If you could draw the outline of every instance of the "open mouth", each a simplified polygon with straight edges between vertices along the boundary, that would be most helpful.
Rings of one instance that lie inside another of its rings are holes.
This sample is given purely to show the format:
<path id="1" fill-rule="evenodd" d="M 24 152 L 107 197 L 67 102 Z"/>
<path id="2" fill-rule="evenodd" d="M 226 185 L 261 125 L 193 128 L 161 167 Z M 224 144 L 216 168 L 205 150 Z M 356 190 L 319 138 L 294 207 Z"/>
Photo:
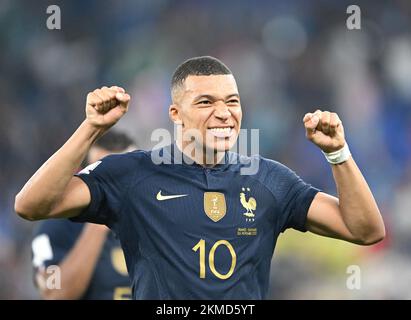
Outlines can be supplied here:
<path id="1" fill-rule="evenodd" d="M 218 138 L 227 138 L 231 137 L 234 133 L 234 127 L 228 126 L 226 127 L 216 127 L 208 128 L 207 130 L 214 136 Z"/>

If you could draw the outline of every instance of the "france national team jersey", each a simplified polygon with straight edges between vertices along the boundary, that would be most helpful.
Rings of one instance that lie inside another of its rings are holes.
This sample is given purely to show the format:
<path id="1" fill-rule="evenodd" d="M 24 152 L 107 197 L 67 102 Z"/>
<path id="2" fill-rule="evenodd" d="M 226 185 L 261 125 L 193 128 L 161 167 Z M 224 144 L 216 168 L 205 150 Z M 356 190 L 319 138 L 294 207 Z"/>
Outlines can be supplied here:
<path id="1" fill-rule="evenodd" d="M 106 241 L 105 241 L 88 287 L 81 300 L 101 300 L 124 299 L 131 299 L 131 283 L 124 260 L 124 256 L 120 246 L 119 241 L 112 232 L 108 232 Z M 59 265 L 69 253 L 80 236 L 85 224 L 75 223 L 65 219 L 54 219 L 41 222 L 40 226 L 36 229 L 32 243 L 33 266 L 36 273 L 39 267 L 47 268 L 52 265 Z"/>
<path id="2" fill-rule="evenodd" d="M 223 163 L 211 168 L 205 168 L 197 164 L 175 164 L 175 145 L 161 149 L 158 156 L 170 160 L 173 164 L 156 164 L 152 161 L 151 152 L 139 151 L 106 157 L 101 162 L 83 170 L 78 176 L 88 185 L 91 193 L 91 204 L 73 221 L 88 221 L 107 225 L 118 234 L 124 251 L 129 272 L 132 282 L 132 294 L 134 299 L 264 299 L 268 290 L 270 265 L 277 238 L 281 232 L 289 228 L 305 231 L 307 211 L 318 190 L 303 182 L 294 172 L 277 162 L 256 156 L 260 168 L 255 175 L 240 175 L 240 169 L 249 165 L 244 160 L 251 160 L 234 153 L 228 152 Z"/>

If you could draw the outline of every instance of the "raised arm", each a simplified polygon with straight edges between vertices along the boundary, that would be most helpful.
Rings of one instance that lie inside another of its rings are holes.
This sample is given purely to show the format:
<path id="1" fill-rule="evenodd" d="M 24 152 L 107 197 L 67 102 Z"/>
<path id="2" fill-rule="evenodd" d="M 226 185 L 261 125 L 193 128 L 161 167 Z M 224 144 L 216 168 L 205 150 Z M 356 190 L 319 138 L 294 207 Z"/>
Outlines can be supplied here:
<path id="1" fill-rule="evenodd" d="M 35 220 L 60 217 L 72 217 L 78 215 L 90 202 L 90 193 L 86 184 L 80 179 L 73 176 L 88 152 L 93 143 L 121 118 L 127 111 L 130 96 L 122 88 L 113 86 L 94 90 L 87 95 L 86 108 L 86 118 L 80 126 L 64 145 L 39 168 L 17 195 L 15 199 L 15 211 L 22 217 L 29 220 Z"/>
<path id="2" fill-rule="evenodd" d="M 307 230 L 324 236 L 336 238 L 362 245 L 370 245 L 382 240 L 385 235 L 384 223 L 372 193 L 366 181 L 354 160 L 345 148 L 345 152 L 339 152 L 343 147 L 347 148 L 342 124 L 337 114 L 318 110 L 313 114 L 306 114 L 303 120 L 305 125 L 307 138 L 319 147 L 326 154 L 334 153 L 334 160 L 330 157 L 331 162 L 338 162 L 338 155 L 342 158 L 340 163 L 331 165 L 338 194 L 338 198 L 324 193 L 318 193 L 312 202 L 308 212 L 307 221 Z"/>

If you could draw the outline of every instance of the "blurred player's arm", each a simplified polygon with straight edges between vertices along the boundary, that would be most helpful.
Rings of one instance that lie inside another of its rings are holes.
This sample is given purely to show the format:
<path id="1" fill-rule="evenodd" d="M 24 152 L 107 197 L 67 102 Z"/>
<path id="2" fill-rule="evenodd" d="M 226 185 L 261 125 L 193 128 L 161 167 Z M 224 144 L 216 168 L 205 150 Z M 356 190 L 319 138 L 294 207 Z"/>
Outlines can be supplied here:
<path id="1" fill-rule="evenodd" d="M 15 211 L 22 217 L 29 220 L 34 220 L 59 217 L 72 217 L 78 215 L 90 202 L 90 193 L 86 184 L 79 178 L 73 176 L 73 174 L 81 164 L 92 144 L 122 117 L 127 111 L 130 96 L 121 88 L 117 87 L 103 88 L 94 90 L 87 95 L 86 110 L 86 118 L 80 126 L 65 144 L 50 158 L 44 163 L 25 185 L 15 198 Z"/>
<path id="2" fill-rule="evenodd" d="M 363 245 L 370 245 L 380 241 L 385 237 L 385 230 L 384 223 L 374 197 L 364 177 L 351 156 L 348 160 L 342 163 L 331 166 L 338 194 L 338 198 L 321 192 L 316 195 L 312 202 L 307 215 L 307 230 L 320 235 L 336 238 Z M 346 143 L 342 124 L 337 114 L 318 110 L 313 114 L 306 114 L 303 121 L 305 125 L 307 138 L 327 153 L 341 149 Z"/>
<path id="3" fill-rule="evenodd" d="M 93 275 L 96 264 L 99 258 L 107 236 L 108 228 L 104 226 L 95 224 L 86 224 L 72 249 L 66 255 L 59 265 L 61 278 L 60 288 L 48 288 L 47 281 L 50 276 L 44 269 L 38 268 L 36 274 L 35 279 L 39 292 L 43 299 L 48 300 L 69 300 L 80 299 L 85 293 L 89 285 L 91 279 Z"/>

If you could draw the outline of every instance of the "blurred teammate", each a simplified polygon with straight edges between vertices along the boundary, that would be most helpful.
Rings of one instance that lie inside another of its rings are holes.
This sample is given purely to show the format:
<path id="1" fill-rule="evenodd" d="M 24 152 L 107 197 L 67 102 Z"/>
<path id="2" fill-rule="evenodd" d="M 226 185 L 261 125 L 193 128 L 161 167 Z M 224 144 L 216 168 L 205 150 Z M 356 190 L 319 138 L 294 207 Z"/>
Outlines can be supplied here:
<path id="1" fill-rule="evenodd" d="M 15 208 L 18 215 L 31 220 L 60 217 L 70 217 L 74 220 L 105 224 L 116 231 L 120 237 L 133 285 L 133 298 L 152 299 L 260 299 L 266 296 L 268 286 L 270 265 L 277 238 L 282 231 L 292 228 L 365 245 L 380 241 L 385 235 L 384 224 L 372 194 L 349 152 L 341 122 L 335 113 L 319 110 L 305 115 L 303 120 L 307 137 L 324 152 L 332 168 L 339 198 L 323 193 L 302 181 L 295 173 L 280 163 L 257 156 L 249 158 L 228 151 L 236 142 L 241 125 L 242 111 L 236 82 L 230 70 L 220 61 L 211 57 L 199 57 L 188 60 L 178 67 L 173 76 L 171 85 L 172 103 L 168 114 L 181 133 L 171 146 L 149 152 L 140 151 L 123 155 L 110 156 L 77 176 L 72 176 L 73 169 L 80 163 L 95 140 L 117 122 L 127 111 L 130 97 L 121 87 L 103 87 L 87 94 L 86 118 L 70 139 L 34 175 L 16 197 Z M 242 175 L 240 170 L 254 162 L 258 163 L 258 172 L 252 175 Z M 179 164 L 181 150 L 184 154 L 184 162 Z M 189 134 L 196 138 L 183 139 Z M 207 157 L 211 152 L 212 162 Z"/>
<path id="2" fill-rule="evenodd" d="M 43 299 L 75 299 L 92 300 L 103 299 L 107 300 L 114 299 L 131 299 L 131 283 L 128 275 L 123 253 L 119 241 L 107 227 L 101 225 L 88 223 L 84 224 L 72 222 L 66 219 L 53 219 L 42 222 L 35 232 L 32 244 L 33 265 L 35 282 L 40 294 Z M 130 151 L 135 148 L 133 141 L 123 133 L 110 131 L 98 140 L 91 148 L 87 157 L 88 163 L 95 163 L 109 154 Z M 46 269 L 52 266 L 58 266 L 60 271 L 60 288 L 46 285 L 52 283 L 55 269 Z"/>

